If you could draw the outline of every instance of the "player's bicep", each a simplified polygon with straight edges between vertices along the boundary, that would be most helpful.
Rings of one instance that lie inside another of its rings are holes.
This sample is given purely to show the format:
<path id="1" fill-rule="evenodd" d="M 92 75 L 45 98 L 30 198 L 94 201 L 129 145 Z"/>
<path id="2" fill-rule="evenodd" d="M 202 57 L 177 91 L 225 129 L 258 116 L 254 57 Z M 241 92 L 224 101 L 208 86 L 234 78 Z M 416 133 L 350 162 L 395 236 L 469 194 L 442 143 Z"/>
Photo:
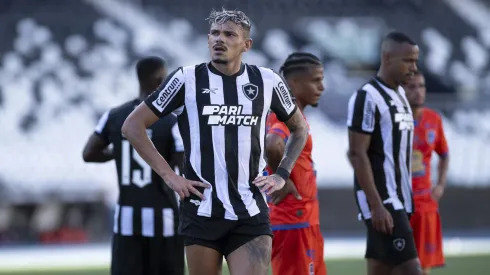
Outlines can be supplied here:
<path id="1" fill-rule="evenodd" d="M 159 120 L 159 117 L 152 111 L 148 105 L 143 102 L 142 102 L 133 110 L 127 118 L 124 124 L 141 123 L 146 127 L 144 128 L 148 128 L 152 125 L 157 121 Z"/>
<path id="2" fill-rule="evenodd" d="M 284 122 L 290 119 L 294 114 L 297 108 L 294 97 L 293 97 L 289 88 L 284 80 L 278 74 L 274 73 L 274 80 L 271 104 L 270 109 L 275 113 L 277 117 L 280 121 Z"/>
<path id="3" fill-rule="evenodd" d="M 160 117 L 164 116 L 171 113 L 175 110 L 183 106 L 185 99 L 185 78 L 182 67 L 177 69 L 178 70 L 173 71 L 157 89 L 153 93 L 149 95 L 145 101 L 146 106 L 152 111 L 155 116 Z"/>
<path id="4" fill-rule="evenodd" d="M 371 135 L 363 133 L 356 131 L 349 130 L 348 132 L 349 146 L 349 151 L 348 153 L 349 157 L 354 157 L 363 154 L 367 154 L 371 141 Z"/>
<path id="5" fill-rule="evenodd" d="M 89 138 L 86 143 L 83 149 L 82 153 L 84 161 L 89 162 L 98 161 L 99 157 L 107 147 L 110 143 L 110 130 L 109 123 L 111 111 L 109 110 L 104 113 L 99 119 L 94 131 Z"/>
<path id="6" fill-rule="evenodd" d="M 97 160 L 100 155 L 103 154 L 104 150 L 108 147 L 109 143 L 108 141 L 103 138 L 98 134 L 95 131 L 89 138 L 83 149 L 83 153 L 82 153 L 84 161 L 88 162 L 92 162 Z"/>
<path id="7" fill-rule="evenodd" d="M 284 154 L 285 148 L 285 141 L 283 137 L 282 136 L 272 132 L 273 133 L 269 132 L 266 137 L 265 148 L 268 166 L 274 171 L 276 170 Z"/>
<path id="8" fill-rule="evenodd" d="M 296 109 L 293 113 L 292 115 L 285 123 L 290 132 L 293 133 L 299 130 L 305 129 L 307 132 L 307 125 L 304 117 L 299 109 Z"/>
<path id="9" fill-rule="evenodd" d="M 435 149 L 436 153 L 441 157 L 446 157 L 448 154 L 449 149 L 443 128 L 441 119 L 440 121 L 439 119 L 439 124 L 437 136 L 437 141 Z"/>
<path id="10" fill-rule="evenodd" d="M 375 126 L 376 112 L 376 105 L 370 94 L 363 90 L 358 90 L 350 99 L 348 105 L 347 121 L 347 125 L 350 131 L 357 132 L 365 134 L 371 134 L 374 130 Z"/>

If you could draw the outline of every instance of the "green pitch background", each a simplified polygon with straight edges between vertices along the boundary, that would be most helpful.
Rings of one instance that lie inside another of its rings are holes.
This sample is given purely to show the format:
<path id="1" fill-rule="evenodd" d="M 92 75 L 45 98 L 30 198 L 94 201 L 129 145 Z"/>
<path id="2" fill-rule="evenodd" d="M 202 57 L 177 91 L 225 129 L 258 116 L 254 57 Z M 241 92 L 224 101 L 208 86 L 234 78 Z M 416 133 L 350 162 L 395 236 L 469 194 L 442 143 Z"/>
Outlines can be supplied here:
<path id="1" fill-rule="evenodd" d="M 430 274 L 435 275 L 458 275 L 462 274 L 481 275 L 485 275 L 489 274 L 490 266 L 490 255 L 480 255 L 476 256 L 448 257 L 446 260 L 446 267 L 436 269 Z M 97 275 L 108 275 L 109 271 L 107 268 L 87 269 L 80 268 L 67 270 L 59 269 L 54 269 L 41 271 L 32 269 L 27 271 L 4 271 L 0 270 L 0 275 L 8 274 L 15 275 Z M 360 275 L 365 274 L 365 262 L 362 260 L 327 260 L 328 275 Z M 228 271 L 225 265 L 223 272 L 223 275 L 229 275 Z"/>

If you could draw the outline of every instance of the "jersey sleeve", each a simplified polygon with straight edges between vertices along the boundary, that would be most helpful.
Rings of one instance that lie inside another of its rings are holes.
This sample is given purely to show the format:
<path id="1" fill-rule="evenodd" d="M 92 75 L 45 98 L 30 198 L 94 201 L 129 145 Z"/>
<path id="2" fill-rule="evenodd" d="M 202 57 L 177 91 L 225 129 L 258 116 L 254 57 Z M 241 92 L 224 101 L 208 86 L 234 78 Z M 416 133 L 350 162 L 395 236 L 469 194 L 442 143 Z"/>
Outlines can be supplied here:
<path id="1" fill-rule="evenodd" d="M 109 135 L 110 136 L 108 123 L 110 115 L 110 111 L 106 111 L 100 118 L 95 128 L 95 134 L 99 136 L 103 139 L 108 143 L 110 143 L 109 139 Z"/>
<path id="2" fill-rule="evenodd" d="M 184 152 L 184 146 L 182 137 L 181 137 L 177 121 L 176 121 L 172 127 L 171 130 L 172 137 L 174 148 L 174 152 Z"/>
<path id="3" fill-rule="evenodd" d="M 371 95 L 363 90 L 359 90 L 350 98 L 348 106 L 347 123 L 349 130 L 353 131 L 367 134 L 371 134 L 374 130 L 375 123 L 375 119 L 376 105 Z"/>
<path id="4" fill-rule="evenodd" d="M 281 137 L 284 141 L 286 143 L 290 135 L 290 132 L 288 128 L 284 123 L 280 122 L 275 122 L 277 123 L 272 124 L 268 132 L 268 134 L 275 134 Z"/>
<path id="5" fill-rule="evenodd" d="M 297 107 L 295 103 L 295 100 L 291 93 L 289 88 L 286 83 L 281 76 L 274 72 L 274 78 L 272 98 L 270 107 L 280 121 L 284 122 L 290 119 L 295 112 Z"/>
<path id="6" fill-rule="evenodd" d="M 443 127 L 442 120 L 440 116 L 438 116 L 438 123 L 437 137 L 435 146 L 435 150 L 436 152 L 439 156 L 444 157 L 447 155 L 449 150 L 446 138 L 444 132 Z"/>
<path id="7" fill-rule="evenodd" d="M 146 98 L 145 102 L 148 107 L 159 117 L 161 117 L 171 113 L 175 110 L 183 106 L 185 99 L 185 78 L 182 67 L 179 67 L 177 70 L 173 71 L 159 87 L 151 94 Z"/>

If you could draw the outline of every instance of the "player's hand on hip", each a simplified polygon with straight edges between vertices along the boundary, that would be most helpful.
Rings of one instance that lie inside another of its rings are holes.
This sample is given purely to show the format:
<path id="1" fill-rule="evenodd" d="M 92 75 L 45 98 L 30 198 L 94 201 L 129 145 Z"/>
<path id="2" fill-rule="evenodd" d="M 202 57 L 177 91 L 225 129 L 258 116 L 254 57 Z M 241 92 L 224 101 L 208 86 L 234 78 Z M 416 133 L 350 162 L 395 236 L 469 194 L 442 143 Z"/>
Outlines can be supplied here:
<path id="1" fill-rule="evenodd" d="M 301 196 L 297 190 L 294 184 L 291 180 L 288 180 L 283 188 L 275 192 L 271 195 L 271 199 L 273 204 L 276 205 L 278 204 L 285 199 L 288 194 L 292 194 L 297 200 L 302 200 Z"/>
<path id="2" fill-rule="evenodd" d="M 266 195 L 270 195 L 276 191 L 281 189 L 283 188 L 285 184 L 285 180 L 278 175 L 277 174 L 273 174 L 269 176 L 260 176 L 256 178 L 253 182 L 253 184 L 257 186 L 260 190 L 260 191 L 265 193 Z"/>
<path id="3" fill-rule="evenodd" d="M 393 232 L 394 224 L 393 219 L 391 213 L 383 206 L 385 205 L 379 205 L 381 206 L 373 207 L 371 211 L 372 216 L 371 221 L 372 219 L 372 225 L 374 229 L 380 232 L 391 235 Z"/>
<path id="4" fill-rule="evenodd" d="M 435 200 L 437 202 L 440 200 L 444 193 L 444 186 L 438 185 L 436 185 L 432 190 L 431 196 L 433 200 Z"/>
<path id="5" fill-rule="evenodd" d="M 201 182 L 188 180 L 183 177 L 179 176 L 175 174 L 175 175 L 171 176 L 166 182 L 169 187 L 178 194 L 181 200 L 185 199 L 185 198 L 190 196 L 191 193 L 197 196 L 202 200 L 206 200 L 203 194 L 196 189 L 196 187 L 202 187 L 207 188 L 211 187 L 207 184 Z"/>

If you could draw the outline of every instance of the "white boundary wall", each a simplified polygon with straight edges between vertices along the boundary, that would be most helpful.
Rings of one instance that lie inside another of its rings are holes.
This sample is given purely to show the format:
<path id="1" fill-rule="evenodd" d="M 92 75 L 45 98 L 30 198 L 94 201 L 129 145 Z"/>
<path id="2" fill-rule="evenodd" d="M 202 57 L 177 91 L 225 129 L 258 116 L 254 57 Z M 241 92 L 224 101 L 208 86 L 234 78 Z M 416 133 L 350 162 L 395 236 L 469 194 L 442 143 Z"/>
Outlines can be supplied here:
<path id="1" fill-rule="evenodd" d="M 77 245 L 55 246 L 45 246 L 10 248 L 0 249 L 0 271 L 29 270 L 37 270 L 57 268 L 74 268 L 78 269 L 104 267 L 108 267 L 110 263 L 110 244 L 103 244 L 99 245 Z M 326 260 L 331 259 L 344 259 L 355 258 L 362 259 L 364 254 L 365 242 L 363 238 L 335 238 L 333 239 L 325 239 L 324 253 Z M 444 240 L 444 251 L 446 256 L 460 256 L 476 254 L 490 254 L 490 238 L 451 238 Z"/>

